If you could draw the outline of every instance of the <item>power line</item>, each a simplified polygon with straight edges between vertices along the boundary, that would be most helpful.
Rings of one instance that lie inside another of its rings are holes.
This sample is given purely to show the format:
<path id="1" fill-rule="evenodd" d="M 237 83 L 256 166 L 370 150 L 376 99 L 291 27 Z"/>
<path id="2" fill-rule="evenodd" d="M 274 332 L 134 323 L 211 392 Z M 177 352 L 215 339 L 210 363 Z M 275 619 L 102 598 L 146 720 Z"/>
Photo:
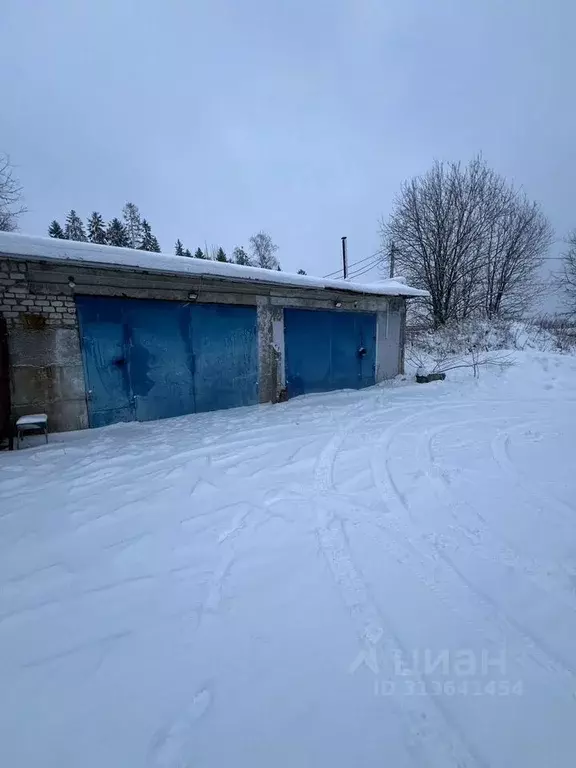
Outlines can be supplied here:
<path id="1" fill-rule="evenodd" d="M 364 266 L 352 273 L 348 273 L 348 279 L 355 279 L 364 275 L 379 265 L 379 259 L 375 259 L 374 261 Z M 481 275 L 482 269 L 477 267 L 455 276 L 454 281 L 456 282 L 473 274 Z M 552 257 L 543 257 L 543 261 L 557 261 L 559 260 Z"/>
<path id="2" fill-rule="evenodd" d="M 351 272 L 360 265 L 376 257 L 380 257 L 383 253 L 382 248 L 380 250 L 366 257 L 348 265 L 348 277 L 352 277 Z M 338 269 L 328 274 L 323 276 L 324 279 L 328 279 L 334 277 L 338 277 L 342 274 L 342 269 Z M 551 256 L 541 257 L 543 261 L 558 261 L 562 260 L 562 256 L 560 253 L 557 257 Z M 564 240 L 554 240 L 552 244 L 554 245 L 562 243 L 566 244 Z"/>
<path id="3" fill-rule="evenodd" d="M 356 280 L 372 271 L 374 267 L 372 267 L 357 273 L 353 274 L 350 279 L 352 280 Z"/>
<path id="4" fill-rule="evenodd" d="M 359 259 L 348 266 L 348 272 L 366 261 L 368 261 L 379 255 L 379 251 L 378 253 L 374 253 L 362 259 Z M 324 275 L 324 277 L 331 277 L 334 275 L 339 275 L 343 270 L 338 269 L 334 272 L 332 272 L 328 275 Z"/>
<path id="5" fill-rule="evenodd" d="M 373 260 L 361 266 L 357 269 L 351 272 L 349 271 L 347 275 L 347 279 L 354 278 L 371 270 L 376 267 L 379 263 L 379 259 L 373 259 Z M 342 279 L 341 276 L 338 276 L 330 279 Z"/>
<path id="6" fill-rule="evenodd" d="M 378 252 L 352 263 L 348 266 L 349 271 L 353 269 L 364 262 L 368 261 L 368 260 L 372 259 L 380 254 L 380 250 Z M 341 269 L 335 271 L 322 277 L 327 278 L 341 274 Z"/>
<path id="7" fill-rule="evenodd" d="M 375 268 L 379 264 L 382 251 L 378 251 L 349 265 L 347 279 L 355 279 L 365 274 Z M 341 268 L 323 277 L 325 279 L 341 277 L 342 272 Z M 541 257 L 541 261 L 549 261 L 562 262 L 562 256 L 554 257 L 546 256 L 548 257 Z M 462 274 L 456 279 L 460 279 L 481 270 L 475 268 Z"/>
<path id="8" fill-rule="evenodd" d="M 349 263 L 348 270 L 349 272 L 359 265 L 381 255 L 381 251 L 377 251 L 371 255 L 350 264 Z M 324 276 L 322 276 L 326 279 L 331 277 L 340 275 L 343 270 L 339 269 Z"/>
<path id="9" fill-rule="evenodd" d="M 370 269 L 381 262 L 381 258 L 379 254 L 374 254 L 367 259 L 362 260 L 363 263 L 359 263 L 354 266 L 353 269 L 348 271 L 353 273 Z"/>
<path id="10" fill-rule="evenodd" d="M 379 265 L 379 260 L 377 259 L 372 262 L 368 264 L 351 274 L 349 274 L 349 278 L 356 278 L 369 272 L 375 268 Z"/>

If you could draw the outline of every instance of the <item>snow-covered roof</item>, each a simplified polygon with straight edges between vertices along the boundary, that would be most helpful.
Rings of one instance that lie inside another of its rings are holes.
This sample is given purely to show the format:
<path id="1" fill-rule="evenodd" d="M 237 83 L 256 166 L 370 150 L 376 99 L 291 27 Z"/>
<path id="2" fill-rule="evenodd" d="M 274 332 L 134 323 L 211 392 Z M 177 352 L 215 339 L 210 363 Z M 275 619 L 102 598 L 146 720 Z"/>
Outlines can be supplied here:
<path id="1" fill-rule="evenodd" d="M 335 279 L 328 279 L 220 262 L 97 244 L 0 232 L 0 254 L 18 258 L 46 261 L 68 261 L 99 266 L 116 267 L 141 270 L 148 272 L 173 273 L 195 276 L 278 284 L 300 288 L 325 288 L 374 295 L 416 297 L 428 295 L 425 291 L 409 287 L 402 278 L 398 278 L 365 284 Z"/>

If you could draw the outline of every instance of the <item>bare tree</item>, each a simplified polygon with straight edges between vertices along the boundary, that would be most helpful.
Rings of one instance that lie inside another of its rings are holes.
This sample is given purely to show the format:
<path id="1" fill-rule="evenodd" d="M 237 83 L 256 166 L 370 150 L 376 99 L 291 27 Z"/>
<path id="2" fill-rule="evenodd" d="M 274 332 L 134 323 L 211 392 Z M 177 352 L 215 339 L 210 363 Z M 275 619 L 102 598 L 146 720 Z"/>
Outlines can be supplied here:
<path id="1" fill-rule="evenodd" d="M 537 203 L 533 202 L 511 189 L 503 189 L 501 194 L 494 201 L 498 209 L 493 211 L 490 219 L 483 257 L 485 262 L 485 278 L 481 285 L 484 301 L 484 314 L 489 318 L 505 315 L 520 315 L 534 301 L 540 290 L 537 274 L 543 263 L 543 257 L 553 241 L 553 232 L 549 222 Z"/>
<path id="2" fill-rule="evenodd" d="M 261 231 L 249 238 L 252 262 L 256 266 L 263 268 L 276 270 L 280 268 L 278 260 L 275 255 L 278 249 L 277 245 L 273 243 L 271 236 L 265 232 Z"/>
<path id="3" fill-rule="evenodd" d="M 526 302 L 536 282 L 536 274 L 552 238 L 550 225 L 537 204 L 530 202 L 487 166 L 480 155 L 463 167 L 459 164 L 435 162 L 430 171 L 405 183 L 396 199 L 390 221 L 380 223 L 383 240 L 394 244 L 395 270 L 430 292 L 427 309 L 436 326 L 476 315 L 494 316 L 507 311 L 513 311 Z"/>
<path id="4" fill-rule="evenodd" d="M 209 245 L 205 240 L 205 246 L 204 251 L 203 258 L 214 261 L 218 260 L 217 258 L 219 246 L 212 244 Z"/>
<path id="5" fill-rule="evenodd" d="M 568 315 L 576 315 L 576 229 L 568 237 L 567 244 L 567 248 L 563 255 L 563 266 L 559 281 L 559 286 L 563 292 L 567 305 Z"/>
<path id="6" fill-rule="evenodd" d="M 17 228 L 17 217 L 26 211 L 25 207 L 21 204 L 21 199 L 22 188 L 18 181 L 13 174 L 13 168 L 7 155 L 0 155 L 0 231 L 15 231 Z"/>

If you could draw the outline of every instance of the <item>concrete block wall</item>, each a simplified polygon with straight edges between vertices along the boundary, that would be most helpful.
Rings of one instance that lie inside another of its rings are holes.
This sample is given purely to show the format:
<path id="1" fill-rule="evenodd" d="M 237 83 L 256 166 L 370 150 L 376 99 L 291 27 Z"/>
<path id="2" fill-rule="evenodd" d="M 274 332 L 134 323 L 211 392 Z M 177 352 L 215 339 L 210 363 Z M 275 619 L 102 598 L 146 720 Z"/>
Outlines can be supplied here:
<path id="1" fill-rule="evenodd" d="M 12 413 L 15 417 L 36 412 L 46 412 L 49 417 L 49 427 L 53 432 L 88 427 L 83 368 L 78 331 L 78 323 L 73 295 L 54 290 L 43 292 L 33 291 L 29 279 L 27 262 L 0 258 L 0 314 L 5 318 L 8 331 Z"/>
<path id="2" fill-rule="evenodd" d="M 404 372 L 404 334 L 405 312 L 405 300 L 389 299 L 387 309 L 377 311 L 376 379 L 377 383 L 392 378 L 398 374 Z"/>
<path id="3" fill-rule="evenodd" d="M 283 399 L 285 387 L 284 352 L 284 325 L 283 308 L 271 304 L 269 296 L 257 296 L 257 303 L 258 347 L 259 363 L 259 399 L 260 403 L 275 402 Z"/>

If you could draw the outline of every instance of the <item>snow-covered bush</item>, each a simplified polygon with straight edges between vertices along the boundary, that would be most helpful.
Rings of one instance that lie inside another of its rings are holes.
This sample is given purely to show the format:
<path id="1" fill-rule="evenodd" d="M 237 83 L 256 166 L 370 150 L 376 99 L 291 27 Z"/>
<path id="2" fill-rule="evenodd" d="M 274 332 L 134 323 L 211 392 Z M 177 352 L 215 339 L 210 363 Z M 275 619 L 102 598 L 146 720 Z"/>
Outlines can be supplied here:
<path id="1" fill-rule="evenodd" d="M 407 342 L 406 357 L 409 367 L 430 373 L 444 372 L 460 368 L 473 368 L 474 376 L 478 376 L 480 367 L 492 365 L 504 366 L 510 364 L 509 356 L 500 351 L 511 348 L 509 329 L 496 323 L 490 323 L 486 321 L 470 320 L 455 324 L 448 324 L 439 329 L 421 329 L 415 333 L 411 333 Z"/>
<path id="2" fill-rule="evenodd" d="M 439 352 L 450 355 L 466 353 L 472 348 L 488 351 L 503 350 L 532 350 L 544 352 L 553 352 L 570 353 L 576 352 L 576 324 L 571 324 L 566 321 L 548 317 L 543 317 L 531 321 L 483 320 L 470 320 L 455 324 L 450 324 L 435 330 L 421 326 L 407 329 L 407 344 L 434 356 Z"/>
<path id="3" fill-rule="evenodd" d="M 569 320 L 564 317 L 545 316 L 536 320 L 529 326 L 533 338 L 528 341 L 541 351 L 550 351 L 558 353 L 572 354 L 576 354 L 576 322 L 573 320 Z"/>
<path id="4" fill-rule="evenodd" d="M 407 329 L 406 355 L 407 367 L 411 370 L 437 372 L 469 367 L 477 374 L 481 366 L 506 366 L 512 364 L 510 352 L 514 350 L 530 350 L 558 353 L 576 353 L 576 327 L 549 317 L 532 321 L 469 320 L 454 324 L 448 324 L 436 330 L 428 327 L 415 327 Z"/>

